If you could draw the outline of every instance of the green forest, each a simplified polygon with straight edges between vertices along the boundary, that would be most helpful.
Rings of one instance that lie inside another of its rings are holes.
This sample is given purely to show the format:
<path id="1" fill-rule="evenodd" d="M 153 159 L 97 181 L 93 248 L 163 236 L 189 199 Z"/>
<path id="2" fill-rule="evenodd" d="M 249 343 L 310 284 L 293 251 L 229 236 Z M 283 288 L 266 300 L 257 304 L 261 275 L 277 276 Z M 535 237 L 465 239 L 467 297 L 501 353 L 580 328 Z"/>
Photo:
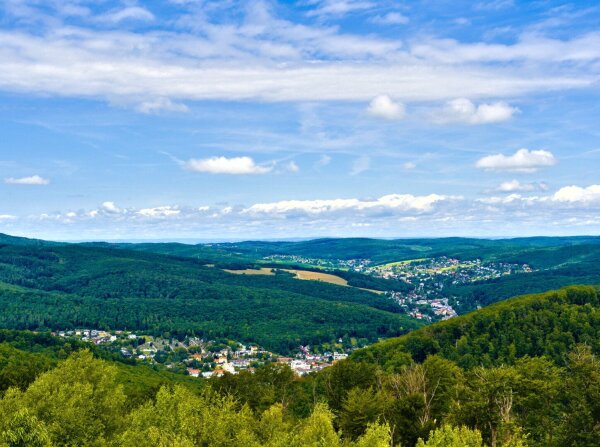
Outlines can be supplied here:
<path id="1" fill-rule="evenodd" d="M 600 236 L 578 236 L 574 237 L 539 237 L 504 239 L 443 238 L 433 239 L 401 239 L 389 240 L 362 238 L 334 238 L 292 242 L 275 242 L 253 241 L 236 243 L 204 244 L 191 245 L 171 243 L 141 244 L 100 244 L 101 246 L 187 257 L 229 268 L 247 268 L 258 264 L 271 265 L 260 260 L 265 256 L 276 255 L 293 255 L 333 260 L 369 259 L 378 264 L 414 259 L 447 256 L 467 260 L 478 258 L 484 261 L 528 264 L 534 269 L 533 273 L 525 275 L 512 275 L 492 280 L 450 287 L 446 292 L 459 314 L 517 295 L 540 292 L 573 284 L 600 284 Z M 335 274 L 342 276 L 353 286 L 381 290 L 397 290 L 403 292 L 410 290 L 404 282 L 384 280 L 370 276 L 337 270 Z"/>
<path id="2" fill-rule="evenodd" d="M 487 447 L 529 446 L 584 447 L 600 445 L 600 299 L 597 288 L 577 286 L 540 294 L 520 297 L 359 350 L 350 358 L 320 372 L 302 378 L 295 376 L 286 364 L 271 363 L 253 373 L 242 373 L 204 381 L 125 364 L 96 347 L 91 350 L 41 333 L 0 331 L 0 446 L 249 446 L 382 447 L 386 446 Z"/>
<path id="3" fill-rule="evenodd" d="M 380 338 L 400 335 L 422 324 L 401 313 L 397 306 L 383 296 L 349 287 L 342 287 L 315 281 L 300 281 L 285 275 L 259 276 L 234 275 L 217 268 L 204 266 L 203 261 L 142 252 L 75 245 L 52 245 L 0 244 L 0 327 L 12 329 L 45 330 L 62 330 L 91 325 L 100 329 L 141 330 L 151 334 L 175 336 L 227 337 L 258 344 L 276 352 L 286 353 L 302 344 L 319 344 L 347 336 L 376 341 Z"/>

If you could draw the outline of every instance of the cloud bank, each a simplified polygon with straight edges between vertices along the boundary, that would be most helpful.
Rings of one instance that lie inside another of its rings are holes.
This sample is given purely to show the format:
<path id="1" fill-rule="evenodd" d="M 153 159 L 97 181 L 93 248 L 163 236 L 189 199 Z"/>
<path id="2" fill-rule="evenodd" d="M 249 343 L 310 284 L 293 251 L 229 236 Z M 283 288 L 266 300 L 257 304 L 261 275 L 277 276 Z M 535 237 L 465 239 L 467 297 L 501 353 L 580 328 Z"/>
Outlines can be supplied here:
<path id="1" fill-rule="evenodd" d="M 525 173 L 531 173 L 535 172 L 541 168 L 548 167 L 555 165 L 557 161 L 551 152 L 544 150 L 529 150 L 524 148 L 518 150 L 512 155 L 497 154 L 486 156 L 478 160 L 475 166 L 480 169 L 503 171 L 511 171 Z"/>

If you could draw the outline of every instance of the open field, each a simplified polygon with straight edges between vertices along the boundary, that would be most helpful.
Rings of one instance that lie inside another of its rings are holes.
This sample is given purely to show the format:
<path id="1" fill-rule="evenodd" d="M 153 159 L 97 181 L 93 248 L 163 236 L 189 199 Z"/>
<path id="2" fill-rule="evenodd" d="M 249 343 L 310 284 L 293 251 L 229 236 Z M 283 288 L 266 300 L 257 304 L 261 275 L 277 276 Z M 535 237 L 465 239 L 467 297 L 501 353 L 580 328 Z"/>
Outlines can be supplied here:
<path id="1" fill-rule="evenodd" d="M 331 274 L 320 272 L 313 271 L 297 270 L 285 269 L 285 271 L 295 274 L 297 279 L 304 280 L 322 281 L 329 283 L 346 287 L 350 287 L 359 289 L 374 293 L 380 294 L 384 293 L 382 291 L 370 289 L 354 287 L 348 285 L 348 281 L 338 276 Z"/>
<path id="2" fill-rule="evenodd" d="M 226 272 L 234 274 L 255 275 L 274 275 L 272 268 L 261 268 L 259 269 L 250 269 L 238 270 L 224 269 Z"/>
<path id="3" fill-rule="evenodd" d="M 320 281 L 336 285 L 355 288 L 378 294 L 384 293 L 381 291 L 370 289 L 354 287 L 348 285 L 348 281 L 336 275 L 322 272 L 314 271 L 290 269 L 280 269 L 283 271 L 293 274 L 295 278 L 301 280 Z M 245 275 L 264 275 L 268 276 L 275 275 L 273 268 L 268 268 L 264 267 L 259 269 L 248 269 L 240 270 L 224 269 L 224 271 L 234 274 Z"/>
<path id="4" fill-rule="evenodd" d="M 306 280 L 310 280 L 321 281 L 329 283 L 344 286 L 348 285 L 348 281 L 338 276 L 326 273 L 313 271 L 297 270 L 285 269 L 287 272 L 295 274 L 297 279 Z"/>

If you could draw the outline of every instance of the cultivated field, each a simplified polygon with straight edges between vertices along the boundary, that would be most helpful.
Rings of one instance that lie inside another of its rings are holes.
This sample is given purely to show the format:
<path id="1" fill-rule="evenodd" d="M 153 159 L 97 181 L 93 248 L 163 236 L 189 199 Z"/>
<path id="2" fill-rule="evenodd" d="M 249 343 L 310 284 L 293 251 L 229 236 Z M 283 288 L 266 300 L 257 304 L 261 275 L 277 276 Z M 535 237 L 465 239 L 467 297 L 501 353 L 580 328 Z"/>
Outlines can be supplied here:
<path id="1" fill-rule="evenodd" d="M 348 284 L 346 280 L 338 276 L 326 273 L 313 271 L 297 270 L 285 269 L 285 271 L 295 274 L 297 279 L 306 280 L 312 280 L 321 281 L 338 285 L 345 286 Z"/>
<path id="2" fill-rule="evenodd" d="M 320 281 L 336 285 L 347 287 L 354 287 L 347 284 L 349 283 L 345 279 L 335 275 L 322 272 L 290 269 L 280 269 L 286 272 L 293 274 L 297 280 L 305 280 Z M 275 275 L 273 268 L 265 268 L 258 269 L 250 269 L 238 270 L 224 269 L 224 271 L 235 274 L 256 275 Z M 384 292 L 370 289 L 358 288 L 366 291 L 379 294 Z"/>
<path id="3" fill-rule="evenodd" d="M 261 268 L 259 269 L 252 269 L 236 270 L 224 269 L 224 271 L 234 274 L 258 275 L 274 275 L 272 268 Z"/>

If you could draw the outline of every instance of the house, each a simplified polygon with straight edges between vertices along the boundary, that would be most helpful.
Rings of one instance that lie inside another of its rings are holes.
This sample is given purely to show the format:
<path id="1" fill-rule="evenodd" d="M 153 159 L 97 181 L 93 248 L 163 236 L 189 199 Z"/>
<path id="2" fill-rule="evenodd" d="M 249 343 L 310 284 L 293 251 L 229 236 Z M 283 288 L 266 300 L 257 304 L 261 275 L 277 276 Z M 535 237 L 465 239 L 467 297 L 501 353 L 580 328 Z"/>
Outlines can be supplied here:
<path id="1" fill-rule="evenodd" d="M 222 366 L 223 371 L 227 372 L 231 374 L 237 374 L 233 365 L 234 364 L 228 363 Z"/>
<path id="2" fill-rule="evenodd" d="M 187 368 L 188 375 L 192 376 L 193 377 L 199 377 L 201 374 L 201 370 L 192 368 Z"/>

